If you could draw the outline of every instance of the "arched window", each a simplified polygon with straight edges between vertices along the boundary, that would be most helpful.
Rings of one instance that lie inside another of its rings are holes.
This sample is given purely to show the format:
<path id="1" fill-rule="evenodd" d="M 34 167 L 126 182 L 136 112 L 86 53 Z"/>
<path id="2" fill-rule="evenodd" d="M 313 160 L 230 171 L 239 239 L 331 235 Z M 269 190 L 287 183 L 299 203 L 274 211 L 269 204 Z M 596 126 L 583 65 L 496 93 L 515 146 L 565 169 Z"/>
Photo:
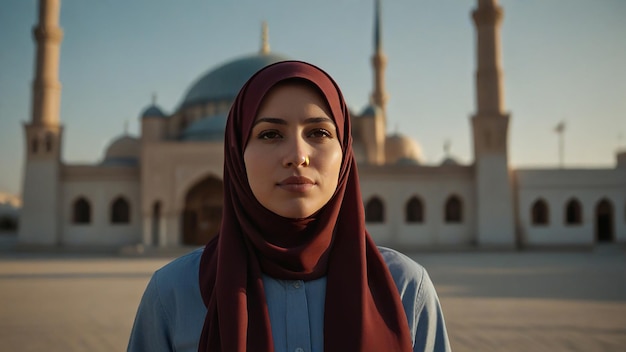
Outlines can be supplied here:
<path id="1" fill-rule="evenodd" d="M 127 200 L 122 197 L 118 197 L 111 205 L 111 223 L 118 224 L 126 224 L 130 222 L 130 206 Z"/>
<path id="2" fill-rule="evenodd" d="M 570 199 L 566 205 L 565 218 L 565 223 L 569 225 L 577 225 L 582 223 L 582 207 L 580 203 L 577 199 Z"/>
<path id="3" fill-rule="evenodd" d="M 547 203 L 542 199 L 538 199 L 540 200 L 535 201 L 532 207 L 531 213 L 532 217 L 532 225 L 548 225 L 549 221 L 549 211 Z"/>
<path id="4" fill-rule="evenodd" d="M 53 142 L 53 138 L 52 134 L 48 133 L 45 138 L 45 148 L 46 152 L 50 152 L 52 149 Z"/>
<path id="5" fill-rule="evenodd" d="M 596 240 L 600 242 L 611 242 L 615 240 L 614 229 L 614 211 L 612 202 L 608 198 L 603 198 L 596 204 L 595 211 L 595 220 L 596 236 Z"/>
<path id="6" fill-rule="evenodd" d="M 182 118 L 181 119 L 179 123 L 179 130 L 181 134 L 186 128 L 188 124 L 188 122 L 186 116 Z"/>
<path id="7" fill-rule="evenodd" d="M 151 244 L 156 246 L 159 245 L 160 229 L 161 207 L 161 203 L 160 201 L 156 201 L 153 206 L 152 227 L 152 242 Z"/>
<path id="8" fill-rule="evenodd" d="M 462 205 L 461 201 L 458 196 L 453 195 L 448 198 L 445 204 L 445 223 L 458 223 L 462 222 Z"/>
<path id="9" fill-rule="evenodd" d="M 374 197 L 368 201 L 365 208 L 365 212 L 366 222 L 373 223 L 380 223 L 384 222 L 384 206 L 381 200 L 377 197 Z"/>
<path id="10" fill-rule="evenodd" d="M 423 216 L 424 210 L 422 201 L 418 197 L 414 196 L 407 202 L 405 210 L 405 221 L 408 223 L 423 223 Z"/>
<path id="11" fill-rule="evenodd" d="M 16 231 L 18 227 L 17 220 L 16 218 L 9 215 L 0 215 L 0 234 L 3 232 L 14 232 Z"/>
<path id="12" fill-rule="evenodd" d="M 38 151 L 38 140 L 36 136 L 32 139 L 31 144 L 32 154 L 36 154 Z"/>
<path id="13" fill-rule="evenodd" d="M 78 224 L 89 224 L 91 221 L 91 207 L 89 202 L 85 198 L 81 197 L 74 202 L 73 207 L 73 223 Z"/>

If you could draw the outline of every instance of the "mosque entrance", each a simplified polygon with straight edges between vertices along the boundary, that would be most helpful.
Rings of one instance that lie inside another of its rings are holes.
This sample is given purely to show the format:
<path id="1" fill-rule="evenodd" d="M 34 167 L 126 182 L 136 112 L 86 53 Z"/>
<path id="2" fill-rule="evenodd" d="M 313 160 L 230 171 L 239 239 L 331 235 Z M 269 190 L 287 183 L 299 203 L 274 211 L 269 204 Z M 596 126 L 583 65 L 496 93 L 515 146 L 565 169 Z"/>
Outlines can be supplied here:
<path id="1" fill-rule="evenodd" d="M 195 185 L 188 191 L 185 202 L 185 207 L 182 220 L 183 228 L 182 237 L 184 245 L 204 245 L 213 237 L 217 234 L 220 226 L 222 216 L 223 188 L 223 183 L 215 177 L 208 177 Z"/>
<path id="2" fill-rule="evenodd" d="M 160 241 L 160 230 L 161 216 L 161 203 L 157 201 L 153 206 L 152 222 L 151 241 L 152 246 L 158 246 Z"/>
<path id="3" fill-rule="evenodd" d="M 612 242 L 614 238 L 613 229 L 613 217 L 613 207 L 611 203 L 607 199 L 603 199 L 596 205 L 595 214 L 595 222 L 596 242 Z"/>

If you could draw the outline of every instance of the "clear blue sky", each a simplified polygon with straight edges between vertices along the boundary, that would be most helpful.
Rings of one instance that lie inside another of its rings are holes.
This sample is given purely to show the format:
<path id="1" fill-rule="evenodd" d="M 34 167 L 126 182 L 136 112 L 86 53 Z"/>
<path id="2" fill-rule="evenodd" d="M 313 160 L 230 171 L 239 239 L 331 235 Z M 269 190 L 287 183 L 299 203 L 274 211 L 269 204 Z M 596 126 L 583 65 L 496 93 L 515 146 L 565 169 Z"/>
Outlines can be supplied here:
<path id="1" fill-rule="evenodd" d="M 126 120 L 131 134 L 139 133 L 139 114 L 150 102 L 153 91 L 158 94 L 158 104 L 168 113 L 176 109 L 189 86 L 204 72 L 228 60 L 259 51 L 261 21 L 269 21 L 271 51 L 317 64 L 333 75 L 341 86 L 351 107 L 358 112 L 366 105 L 373 85 L 371 68 L 373 0 L 231 0 L 149 0 L 103 1 L 63 0 L 60 24 L 65 32 L 61 56 L 60 79 L 63 86 L 61 116 L 64 125 L 63 160 L 68 163 L 99 163 L 108 143 L 123 132 Z M 512 113 L 509 156 L 513 167 L 556 167 L 558 162 L 558 139 L 553 130 L 558 121 L 566 120 L 565 167 L 614 167 L 616 149 L 626 143 L 626 0 L 501 0 L 505 13 L 502 32 L 506 109 Z M 388 111 L 389 132 L 397 130 L 419 141 L 427 163 L 440 163 L 445 140 L 452 141 L 451 153 L 464 164 L 472 161 L 470 115 L 474 112 L 475 34 L 469 13 L 478 1 L 466 0 L 383 0 L 383 46 L 388 58 L 386 85 L 390 96 Z M 31 83 L 33 78 L 34 48 L 31 31 L 37 16 L 37 0 L 4 0 L 0 1 L 0 181 L 0 192 L 20 194 L 23 163 L 23 123 L 30 118 Z"/>

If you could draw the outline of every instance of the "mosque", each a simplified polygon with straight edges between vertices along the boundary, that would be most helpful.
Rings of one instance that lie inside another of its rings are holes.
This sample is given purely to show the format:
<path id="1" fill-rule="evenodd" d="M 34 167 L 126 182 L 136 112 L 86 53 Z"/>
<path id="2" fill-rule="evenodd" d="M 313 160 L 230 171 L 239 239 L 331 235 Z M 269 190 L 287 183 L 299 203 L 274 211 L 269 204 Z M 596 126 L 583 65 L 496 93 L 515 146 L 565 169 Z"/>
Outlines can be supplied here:
<path id="1" fill-rule="evenodd" d="M 437 164 L 423 164 L 418 143 L 408 137 L 387 132 L 385 76 L 386 57 L 382 49 L 380 31 L 380 1 L 375 1 L 374 45 L 372 58 L 373 82 L 370 104 L 361 111 L 352 111 L 354 147 L 358 162 L 368 230 L 379 245 L 409 248 L 479 247 L 522 248 L 537 246 L 592 246 L 599 242 L 626 242 L 626 151 L 617 153 L 616 167 L 601 169 L 512 169 L 508 160 L 509 113 L 504 108 L 500 34 L 503 12 L 498 0 L 478 0 L 472 16 L 476 31 L 476 110 L 470 117 L 474 156 L 472 164 L 461 164 L 450 157 Z M 63 32 L 59 25 L 60 0 L 39 0 L 39 20 L 34 29 L 36 56 L 31 119 L 24 126 L 26 151 L 23 181 L 23 201 L 18 238 L 20 244 L 60 246 L 123 246 L 172 247 L 204 244 L 219 228 L 222 210 L 223 137 L 228 111 L 239 89 L 252 74 L 265 65 L 290 58 L 269 51 L 266 26 L 259 53 L 234 59 L 205 73 L 192 83 L 173 113 L 167 113 L 154 103 L 141 112 L 141 136 L 123 135 L 113 140 L 103 154 L 103 159 L 90 165 L 66 164 L 60 158 L 64 129 L 60 119 L 59 55 Z"/>

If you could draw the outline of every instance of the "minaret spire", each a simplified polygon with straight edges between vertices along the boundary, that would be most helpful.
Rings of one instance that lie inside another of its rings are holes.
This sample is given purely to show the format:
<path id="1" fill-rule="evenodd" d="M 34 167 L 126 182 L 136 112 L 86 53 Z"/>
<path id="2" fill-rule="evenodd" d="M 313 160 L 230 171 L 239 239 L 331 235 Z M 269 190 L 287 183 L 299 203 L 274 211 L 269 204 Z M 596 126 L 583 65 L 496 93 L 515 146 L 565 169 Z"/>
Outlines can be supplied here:
<path id="1" fill-rule="evenodd" d="M 59 81 L 59 74 L 60 46 L 63 36 L 63 32 L 59 25 L 60 4 L 60 0 L 40 0 L 39 5 L 39 24 L 33 28 L 33 33 L 36 43 L 36 51 L 35 76 L 33 81 L 32 122 L 35 125 L 42 125 L 55 126 L 59 125 L 61 85 Z"/>
<path id="2" fill-rule="evenodd" d="M 516 233 L 513 185 L 508 162 L 508 129 L 510 117 L 504 110 L 500 36 L 503 12 L 498 0 L 477 0 L 478 6 L 471 14 L 476 28 L 476 111 L 472 118 L 474 146 L 474 164 L 476 188 L 476 243 L 487 246 L 511 247 L 515 246 L 519 238 Z"/>
<path id="3" fill-rule="evenodd" d="M 26 148 L 22 194 L 23 200 L 21 212 L 18 239 L 20 243 L 55 245 L 63 244 L 64 238 L 61 230 L 62 208 L 61 172 L 62 164 L 60 160 L 63 128 L 60 123 L 61 85 L 59 81 L 59 71 L 60 49 L 63 33 L 59 25 L 60 9 L 60 0 L 39 0 L 39 13 L 37 25 L 32 28 L 36 47 L 32 102 L 32 113 L 31 120 L 24 124 Z"/>
<path id="4" fill-rule="evenodd" d="M 500 39 L 500 30 L 503 14 L 502 8 L 498 5 L 498 0 L 479 0 L 477 9 L 473 11 L 472 15 L 477 31 L 477 60 L 476 83 L 477 114 L 488 113 L 502 114 L 504 110 L 503 91 Z"/>
<path id="5" fill-rule="evenodd" d="M 264 55 L 266 55 L 270 53 L 269 37 L 269 31 L 267 21 L 263 21 L 262 24 L 262 34 L 261 36 L 262 40 L 260 53 Z"/>
<path id="6" fill-rule="evenodd" d="M 387 59 L 382 49 L 381 17 L 381 5 L 380 0 L 375 0 L 374 27 L 374 53 L 371 60 L 374 72 L 374 89 L 371 96 L 371 103 L 376 104 L 383 112 L 386 124 L 386 105 L 388 98 L 388 96 L 385 90 L 384 82 L 385 74 L 384 70 L 385 70 Z"/>
<path id="7" fill-rule="evenodd" d="M 380 21 L 380 15 L 381 11 L 380 0 L 375 0 L 375 9 L 374 32 L 374 48 L 375 53 L 381 52 L 382 50 L 381 34 Z"/>

